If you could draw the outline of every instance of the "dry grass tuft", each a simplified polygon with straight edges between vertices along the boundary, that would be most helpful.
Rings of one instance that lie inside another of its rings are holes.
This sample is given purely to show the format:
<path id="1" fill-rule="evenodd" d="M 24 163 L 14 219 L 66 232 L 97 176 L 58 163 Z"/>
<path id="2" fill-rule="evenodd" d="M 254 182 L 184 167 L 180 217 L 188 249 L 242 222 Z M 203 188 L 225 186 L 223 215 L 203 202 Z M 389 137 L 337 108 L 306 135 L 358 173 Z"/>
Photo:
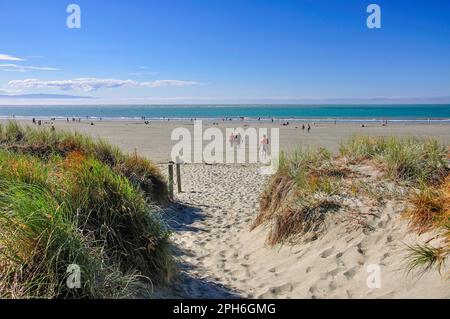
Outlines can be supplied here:
<path id="1" fill-rule="evenodd" d="M 298 151 L 289 156 L 282 154 L 278 171 L 272 178 L 266 191 L 262 194 L 260 202 L 261 210 L 251 226 L 252 230 L 257 227 L 264 224 L 270 225 L 270 230 L 266 243 L 271 246 L 297 240 L 303 235 L 308 234 L 316 238 L 323 230 L 323 226 L 326 216 L 330 213 L 337 210 L 342 205 L 333 197 L 339 191 L 341 179 L 351 173 L 348 169 L 336 165 L 328 151 L 320 148 L 316 150 L 310 149 Z"/>
<path id="2" fill-rule="evenodd" d="M 269 233 L 266 243 L 271 246 L 291 240 L 293 243 L 300 237 L 308 234 L 314 240 L 324 229 L 324 222 L 326 217 L 330 212 L 338 210 L 341 206 L 338 201 L 326 198 L 323 199 L 310 200 L 306 203 L 302 203 L 298 208 L 287 207 L 285 211 L 281 214 L 277 214 L 274 218 L 273 225 Z"/>
<path id="3" fill-rule="evenodd" d="M 412 230 L 420 234 L 424 233 L 437 228 L 441 227 L 450 220 L 450 174 L 444 181 L 442 185 L 438 187 L 423 184 L 420 189 L 412 194 L 409 199 L 411 205 L 403 214 L 409 219 L 409 224 Z"/>
<path id="4" fill-rule="evenodd" d="M 444 180 L 442 184 L 438 186 L 433 186 L 423 185 L 421 189 L 412 195 L 410 199 L 411 207 L 403 213 L 409 220 L 409 225 L 412 230 L 421 234 L 426 232 L 433 231 L 438 233 L 424 244 L 420 244 L 408 246 L 409 250 L 409 254 L 407 257 L 407 268 L 409 272 L 418 269 L 422 274 L 434 268 L 441 273 L 445 266 L 448 257 L 450 253 L 450 174 Z"/>

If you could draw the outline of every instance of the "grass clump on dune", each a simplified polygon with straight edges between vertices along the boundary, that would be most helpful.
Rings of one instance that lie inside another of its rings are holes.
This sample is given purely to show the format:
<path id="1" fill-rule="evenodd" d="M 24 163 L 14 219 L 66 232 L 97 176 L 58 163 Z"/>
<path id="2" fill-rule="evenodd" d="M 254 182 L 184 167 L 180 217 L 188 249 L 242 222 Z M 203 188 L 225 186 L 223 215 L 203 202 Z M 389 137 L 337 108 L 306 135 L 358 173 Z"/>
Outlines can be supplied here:
<path id="1" fill-rule="evenodd" d="M 134 181 L 118 172 L 118 168 L 98 159 L 99 155 L 92 156 L 76 148 L 70 152 L 58 152 L 38 153 L 7 147 L 9 151 L 0 151 L 0 296 L 10 298 L 105 298 L 127 297 L 135 295 L 144 277 L 156 285 L 167 284 L 175 271 L 169 239 L 170 233 L 158 215 L 156 206 L 150 206 L 143 190 Z M 78 289 L 67 289 L 67 267 L 72 264 L 80 265 L 82 287 Z M 135 167 L 142 168 L 149 164 L 140 159 L 134 167 L 124 163 L 137 176 L 144 174 Z"/>
<path id="2" fill-rule="evenodd" d="M 447 149 L 436 141 L 407 138 L 355 136 L 341 145 L 339 155 L 334 157 L 327 151 L 321 148 L 301 150 L 288 155 L 282 152 L 278 170 L 261 196 L 259 213 L 252 225 L 251 230 L 263 224 L 270 226 L 267 241 L 269 245 L 317 238 L 325 229 L 325 220 L 335 212 L 343 212 L 348 211 L 358 217 L 368 205 L 383 205 L 383 199 L 388 198 L 395 200 L 416 189 L 422 184 L 426 187 L 411 198 L 414 208 L 408 216 L 412 228 L 427 230 L 441 228 L 449 222 L 448 192 L 437 190 L 449 172 L 447 160 Z M 391 189 L 397 186 L 402 190 L 399 195 Z M 378 200 L 373 203 L 375 196 Z"/>
<path id="3" fill-rule="evenodd" d="M 23 127 L 15 122 L 10 122 L 5 126 L 0 126 L 0 147 L 18 153 L 29 154 L 45 160 L 52 157 L 56 154 L 64 157 L 73 152 L 78 152 L 82 154 L 93 158 L 107 165 L 115 172 L 125 177 L 135 185 L 139 187 L 150 200 L 161 203 L 168 201 L 168 191 L 165 181 L 158 168 L 151 162 L 140 157 L 136 154 L 127 155 L 123 153 L 117 148 L 102 140 L 95 140 L 92 138 L 81 134 L 64 131 L 53 131 L 46 129 L 35 129 L 28 127 Z"/>
<path id="4" fill-rule="evenodd" d="M 142 194 L 128 180 L 112 171 L 109 167 L 94 159 L 86 158 L 76 153 L 73 155 L 69 155 L 57 169 L 54 184 L 55 188 L 54 193 L 59 193 L 62 199 L 66 199 L 72 211 L 77 211 L 78 223 L 104 244 L 110 258 L 117 262 L 125 272 L 136 268 L 143 274 L 159 284 L 169 281 L 171 270 L 171 260 L 168 254 L 168 242 L 169 233 L 158 219 L 155 206 L 152 211 Z"/>
<path id="5" fill-rule="evenodd" d="M 450 253 L 450 175 L 448 175 L 441 185 L 437 186 L 422 185 L 420 189 L 412 194 L 409 201 L 411 206 L 404 212 L 404 216 L 409 220 L 410 229 L 420 234 L 431 231 L 438 233 L 424 244 L 409 245 L 409 254 L 407 257 L 408 265 L 407 267 L 409 271 L 418 269 L 423 273 L 432 269 L 436 269 L 441 273 L 445 266 L 446 261 Z"/>
<path id="6" fill-rule="evenodd" d="M 433 268 L 439 271 L 443 269 L 450 250 L 450 182 L 448 162 L 448 151 L 444 145 L 439 144 L 436 140 L 428 139 L 407 138 L 355 136 L 349 141 L 341 145 L 340 154 L 353 161 L 372 160 L 384 166 L 387 176 L 394 180 L 408 182 L 411 186 L 411 193 L 408 199 L 409 206 L 403 214 L 407 218 L 411 230 L 421 234 L 428 232 L 436 232 L 437 234 L 425 244 L 408 245 L 407 267 L 408 271 L 419 269 L 425 272 Z"/>
<path id="7" fill-rule="evenodd" d="M 385 169 L 389 177 L 396 180 L 402 180 L 415 183 L 425 182 L 426 183 L 439 183 L 448 173 L 448 165 L 446 160 L 447 152 L 446 148 L 435 140 L 430 139 L 425 140 L 414 138 L 378 137 L 360 136 L 354 136 L 347 142 L 342 144 L 340 148 L 340 155 L 345 157 L 351 161 L 374 160 L 385 166 Z"/>
<path id="8" fill-rule="evenodd" d="M 262 194 L 260 204 L 261 210 L 251 227 L 251 230 L 263 224 L 271 225 L 266 243 L 271 246 L 280 243 L 296 241 L 301 237 L 307 235 L 311 238 L 316 238 L 319 233 L 323 231 L 324 223 L 326 216 L 339 208 L 341 204 L 333 197 L 339 189 L 340 179 L 348 173 L 345 169 L 332 164 L 330 153 L 323 148 L 315 149 L 299 150 L 291 155 L 281 154 L 278 171 L 272 178 L 266 191 Z"/>
<path id="9" fill-rule="evenodd" d="M 124 274 L 116 267 L 107 261 L 107 256 L 104 256 L 100 245 L 91 238 L 75 227 L 71 213 L 50 193 L 44 188 L 16 181 L 9 182 L 2 180 L 0 184 L 0 246 L 1 250 L 0 261 L 0 297 L 5 298 L 114 298 L 129 297 L 138 283 L 134 274 Z M 66 284 L 67 276 L 66 272 L 70 264 L 75 264 L 81 266 L 81 289 L 69 289 Z"/>

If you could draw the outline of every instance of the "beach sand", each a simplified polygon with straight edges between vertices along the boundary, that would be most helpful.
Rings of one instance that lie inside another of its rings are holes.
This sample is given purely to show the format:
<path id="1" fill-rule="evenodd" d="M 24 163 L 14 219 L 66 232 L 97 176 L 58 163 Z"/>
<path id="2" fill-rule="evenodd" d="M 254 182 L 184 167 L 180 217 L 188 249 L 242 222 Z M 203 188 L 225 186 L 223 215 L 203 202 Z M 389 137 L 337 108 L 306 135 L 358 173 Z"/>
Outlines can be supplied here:
<path id="1" fill-rule="evenodd" d="M 292 123 L 286 127 L 277 124 L 233 121 L 224 123 L 220 122 L 218 127 L 206 122 L 202 123 L 204 129 L 215 127 L 220 128 L 228 141 L 225 131 L 226 128 L 242 127 L 246 125 L 258 129 L 262 127 L 267 128 L 280 128 L 280 150 L 293 150 L 301 146 L 322 146 L 334 152 L 338 151 L 339 143 L 356 134 L 364 134 L 378 136 L 413 136 L 425 138 L 430 137 L 438 140 L 446 145 L 450 145 L 450 124 L 435 124 L 431 125 L 423 124 L 390 124 L 384 127 L 379 124 L 366 124 L 366 127 L 362 127 L 358 124 L 321 124 L 311 125 L 310 133 L 301 130 L 301 123 Z M 112 143 L 121 147 L 124 151 L 131 152 L 135 150 L 140 154 L 154 160 L 160 162 L 169 160 L 172 147 L 176 142 L 171 140 L 171 133 L 175 128 L 182 127 L 193 131 L 193 123 L 189 121 L 156 122 L 146 125 L 141 121 L 96 121 L 93 126 L 85 119 L 80 123 L 75 122 L 57 121 L 52 122 L 56 129 L 66 129 L 89 134 L 95 137 L 100 137 Z M 26 125 L 32 125 L 30 121 L 17 121 Z M 7 120 L 0 120 L 0 124 L 6 124 Z M 50 120 L 48 123 L 43 127 L 51 127 Z"/>
<path id="2" fill-rule="evenodd" d="M 264 245 L 267 231 L 262 225 L 250 233 L 250 225 L 259 211 L 259 196 L 266 185 L 269 177 L 260 173 L 260 166 L 253 164 L 214 165 L 196 164 L 182 165 L 182 193 L 176 195 L 177 203 L 165 209 L 165 217 L 174 231 L 173 239 L 177 247 L 177 255 L 182 267 L 182 273 L 178 282 L 172 287 L 158 292 L 156 296 L 163 297 L 196 298 L 228 298 L 239 297 L 262 298 L 450 298 L 450 289 L 447 281 L 434 271 L 420 276 L 406 274 L 405 267 L 406 244 L 417 242 L 417 236 L 408 232 L 406 221 L 399 217 L 403 207 L 396 203 L 389 203 L 369 221 L 375 231 L 368 232 L 358 229 L 350 231 L 342 224 L 329 222 L 327 233 L 315 241 L 289 246 L 278 246 L 271 248 Z M 160 163 L 162 171 L 166 173 L 166 165 L 173 143 L 169 137 L 175 127 L 192 127 L 192 122 L 152 123 L 148 125 L 136 122 L 97 122 L 92 127 L 88 122 L 68 123 L 62 121 L 53 123 L 56 129 L 69 129 L 103 138 L 130 152 L 135 150 L 139 153 Z M 288 127 L 280 127 L 280 146 L 282 150 L 291 150 L 300 145 L 319 145 L 336 152 L 340 142 L 354 134 L 432 137 L 450 146 L 450 125 L 390 125 L 386 127 L 376 124 L 361 127 L 357 124 L 321 125 L 313 126 L 310 133 L 304 132 L 293 123 Z M 381 273 L 380 288 L 371 288 L 367 286 L 368 266 L 374 264 L 379 265 Z M 226 123 L 227 128 L 242 123 Z M 260 126 L 250 122 L 249 126 Z"/>

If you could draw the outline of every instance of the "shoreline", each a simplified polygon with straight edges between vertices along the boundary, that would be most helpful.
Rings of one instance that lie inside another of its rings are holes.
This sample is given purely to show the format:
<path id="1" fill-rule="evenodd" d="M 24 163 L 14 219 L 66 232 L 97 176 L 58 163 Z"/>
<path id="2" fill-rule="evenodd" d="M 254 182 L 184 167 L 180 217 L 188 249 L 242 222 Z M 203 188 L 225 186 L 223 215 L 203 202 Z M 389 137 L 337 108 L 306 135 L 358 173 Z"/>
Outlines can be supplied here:
<path id="1" fill-rule="evenodd" d="M 385 117 L 358 118 L 346 117 L 282 117 L 266 117 L 262 118 L 250 117 L 198 117 L 194 118 L 186 117 L 109 117 L 87 116 L 82 117 L 78 116 L 31 116 L 0 116 L 0 121 L 10 120 L 13 121 L 31 121 L 32 119 L 48 121 L 58 121 L 67 122 L 67 118 L 71 122 L 82 121 L 105 122 L 142 122 L 146 121 L 155 122 L 181 122 L 199 120 L 207 122 L 230 123 L 278 123 L 282 122 L 305 123 L 334 124 L 335 122 L 340 124 L 363 123 L 381 124 L 385 123 L 424 124 L 450 124 L 450 118 L 431 118 L 415 117 L 407 118 Z"/>

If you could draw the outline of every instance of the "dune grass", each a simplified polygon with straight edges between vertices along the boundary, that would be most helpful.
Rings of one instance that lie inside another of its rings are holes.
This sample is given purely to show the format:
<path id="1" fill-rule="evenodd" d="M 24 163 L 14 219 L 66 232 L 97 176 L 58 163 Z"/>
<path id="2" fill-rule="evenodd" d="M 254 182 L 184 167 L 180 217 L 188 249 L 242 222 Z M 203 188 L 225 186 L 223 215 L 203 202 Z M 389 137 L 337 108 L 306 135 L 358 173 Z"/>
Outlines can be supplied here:
<path id="1" fill-rule="evenodd" d="M 450 249 L 450 180 L 448 162 L 448 150 L 435 140 L 429 139 L 382 137 L 356 136 L 341 145 L 340 154 L 351 161 L 356 162 L 363 160 L 373 160 L 383 166 L 388 177 L 394 180 L 408 182 L 412 187 L 408 198 L 409 206 L 403 214 L 407 219 L 411 230 L 420 234 L 428 232 L 437 232 L 433 239 L 435 244 L 431 243 L 408 245 L 407 266 L 408 272 L 418 269 L 422 273 L 436 268 L 439 272 L 444 268 Z"/>
<path id="2" fill-rule="evenodd" d="M 409 225 L 412 230 L 420 234 L 431 231 L 438 233 L 432 238 L 433 244 L 430 240 L 424 244 L 408 245 L 409 253 L 407 257 L 407 267 L 410 272 L 417 269 L 423 273 L 432 269 L 436 269 L 441 273 L 445 266 L 446 261 L 450 253 L 450 174 L 439 186 L 422 185 L 420 189 L 413 193 L 410 198 L 410 207 L 404 212 L 404 216 L 409 220 Z"/>
<path id="3" fill-rule="evenodd" d="M 169 283 L 175 271 L 169 237 L 170 233 L 158 214 L 156 206 L 150 204 L 141 185 L 130 180 L 133 175 L 124 176 L 119 169 L 97 153 L 92 157 L 81 147 L 70 148 L 63 152 L 58 148 L 39 146 L 39 150 L 47 149 L 46 153 L 29 150 L 31 144 L 24 144 L 26 151 L 17 149 L 18 144 L 4 143 L 8 150 L 0 150 L 0 297 L 11 298 L 111 298 L 130 297 L 143 287 L 142 282 L 144 278 L 155 286 Z M 131 165 L 126 168 L 138 176 L 151 173 L 138 170 L 152 164 L 141 159 L 135 160 L 117 153 L 114 158 L 125 159 L 120 165 Z M 67 267 L 72 264 L 80 265 L 82 287 L 78 289 L 67 289 Z M 16 142 L 22 131 L 13 125 L 1 134 L 7 137 L 13 135 Z M 41 138 L 47 134 L 39 135 L 31 130 L 27 134 L 36 134 Z M 157 191 L 152 183 L 152 192 Z M 109 148 L 103 144 L 102 149 Z"/>
<path id="4" fill-rule="evenodd" d="M 383 198 L 395 196 L 395 192 L 386 188 L 372 190 L 372 185 L 368 185 L 361 176 L 353 180 L 355 172 L 348 168 L 365 161 L 378 170 L 384 171 L 384 176 L 400 189 L 408 192 L 419 189 L 410 199 L 413 207 L 407 214 L 412 230 L 428 231 L 448 225 L 449 218 L 448 197 L 449 191 L 437 190 L 449 173 L 446 148 L 436 141 L 407 138 L 355 136 L 341 145 L 339 155 L 334 156 L 324 149 L 305 149 L 288 154 L 282 153 L 278 170 L 261 196 L 260 205 L 260 212 L 251 226 L 251 230 L 263 224 L 270 226 L 267 242 L 270 246 L 287 242 L 296 242 L 300 239 L 317 238 L 324 230 L 325 218 L 344 207 L 345 198 L 352 197 L 356 200 L 361 196 L 376 198 L 380 204 Z M 442 250 L 433 250 L 441 256 Z M 417 248 L 416 252 L 425 252 Z M 365 191 L 366 187 L 372 191 Z"/>
<path id="5" fill-rule="evenodd" d="M 289 155 L 283 152 L 280 157 L 279 168 L 277 172 L 272 178 L 268 187 L 262 195 L 260 203 L 261 210 L 251 227 L 253 229 L 263 224 L 270 224 L 270 228 L 266 243 L 270 246 L 282 243 L 295 241 L 307 235 L 311 238 L 316 238 L 323 230 L 325 217 L 340 207 L 340 203 L 334 198 L 340 187 L 340 181 L 348 172 L 345 168 L 337 166 L 332 163 L 332 156 L 326 149 L 311 149 L 299 150 Z"/>
<path id="6" fill-rule="evenodd" d="M 0 262 L 0 297 L 5 298 L 117 298 L 130 297 L 138 283 L 136 275 L 132 273 L 124 274 L 112 263 L 107 262 L 108 257 L 104 255 L 100 244 L 73 225 L 71 213 L 44 188 L 17 181 L 13 182 L 1 180 L 0 185 L 0 245 L 1 249 Z M 66 282 L 67 277 L 66 270 L 71 263 L 81 266 L 81 289 L 68 289 Z"/>
<path id="7" fill-rule="evenodd" d="M 438 183 L 448 174 L 447 153 L 446 148 L 435 140 L 429 139 L 426 140 L 414 138 L 378 137 L 359 136 L 354 136 L 347 142 L 340 145 L 340 155 L 345 157 L 353 161 L 359 161 L 367 159 L 376 161 L 385 166 L 386 173 L 391 178 L 395 180 L 402 180 L 415 183 L 422 183 L 433 184 Z"/>
<path id="8" fill-rule="evenodd" d="M 124 154 L 116 147 L 111 145 L 103 140 L 96 140 L 88 136 L 67 131 L 54 131 L 47 129 L 36 129 L 29 127 L 24 127 L 15 122 L 10 122 L 4 126 L 0 126 L 0 148 L 18 153 L 29 154 L 45 160 L 50 158 L 55 155 L 65 156 L 73 152 L 78 152 L 82 154 L 93 158 L 107 165 L 116 173 L 125 177 L 136 186 L 140 187 L 147 197 L 151 200 L 160 203 L 168 202 L 168 191 L 164 178 L 155 165 L 151 162 L 135 154 Z"/>

